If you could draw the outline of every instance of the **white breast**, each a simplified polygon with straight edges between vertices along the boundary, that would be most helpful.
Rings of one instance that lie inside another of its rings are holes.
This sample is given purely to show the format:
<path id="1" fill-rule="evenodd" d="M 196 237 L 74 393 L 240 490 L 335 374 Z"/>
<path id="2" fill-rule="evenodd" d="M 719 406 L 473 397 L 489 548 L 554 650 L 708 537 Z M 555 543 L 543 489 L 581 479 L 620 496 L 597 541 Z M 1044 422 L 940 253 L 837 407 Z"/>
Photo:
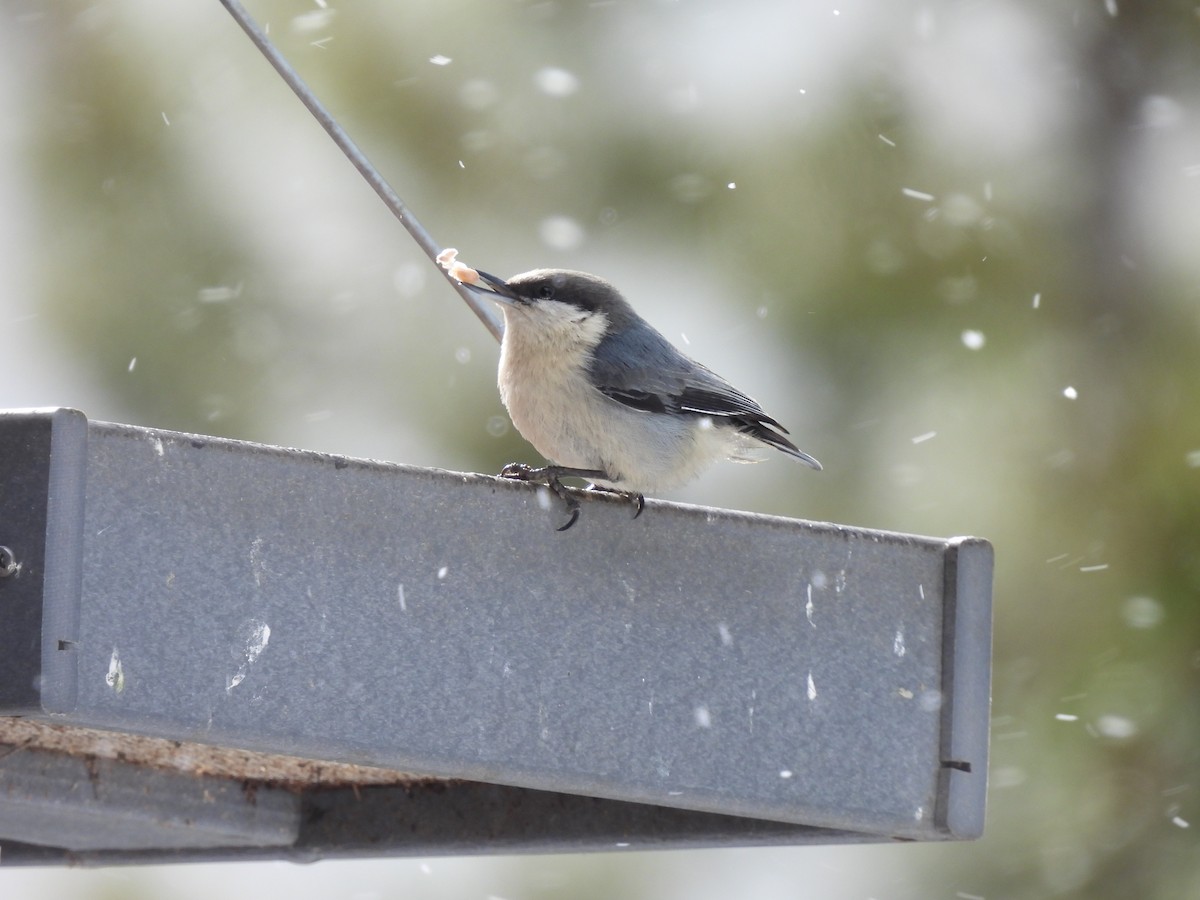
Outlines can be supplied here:
<path id="1" fill-rule="evenodd" d="M 590 353 L 606 332 L 607 322 L 603 314 L 589 314 L 569 305 L 542 301 L 533 311 L 526 307 L 505 307 L 506 330 L 501 350 L 498 378 L 499 393 L 517 430 L 550 462 L 558 465 L 607 471 L 613 479 L 599 482 L 629 490 L 651 492 L 675 487 L 693 479 L 706 467 L 729 452 L 730 432 L 698 417 L 676 418 L 632 409 L 600 393 L 586 377 Z"/>

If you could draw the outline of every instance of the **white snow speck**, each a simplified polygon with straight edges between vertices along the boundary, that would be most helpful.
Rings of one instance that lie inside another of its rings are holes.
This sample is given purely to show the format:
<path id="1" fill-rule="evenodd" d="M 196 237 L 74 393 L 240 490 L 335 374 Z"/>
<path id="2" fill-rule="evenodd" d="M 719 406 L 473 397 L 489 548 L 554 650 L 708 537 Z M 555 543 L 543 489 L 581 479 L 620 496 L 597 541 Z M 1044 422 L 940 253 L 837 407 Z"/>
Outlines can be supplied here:
<path id="1" fill-rule="evenodd" d="M 989 787 L 993 784 L 998 789 L 1014 788 L 1024 783 L 1028 777 L 1025 770 L 1017 766 L 993 766 L 989 778 Z"/>
<path id="2" fill-rule="evenodd" d="M 936 199 L 935 195 L 925 192 L 910 188 L 902 188 L 901 191 L 904 196 L 915 199 L 927 202 L 931 202 Z"/>
<path id="3" fill-rule="evenodd" d="M 253 663 L 268 645 L 271 632 L 269 625 L 264 622 L 256 622 L 253 626 L 253 630 L 249 638 L 246 651 L 247 661 Z"/>
<path id="4" fill-rule="evenodd" d="M 935 437 L 937 433 L 936 431 L 931 431 L 912 437 L 911 441 L 914 445 L 922 443 Z"/>
<path id="5" fill-rule="evenodd" d="M 733 190 L 736 189 L 736 183 L 734 182 L 730 182 L 726 185 L 729 190 Z"/>
<path id="6" fill-rule="evenodd" d="M 698 727 L 707 729 L 711 727 L 711 714 L 706 706 L 700 705 L 695 708 L 694 713 L 695 722 Z"/>
<path id="7" fill-rule="evenodd" d="M 1059 713 L 1054 716 L 1057 721 L 1068 722 L 1074 722 L 1079 720 L 1078 715 L 1065 713 Z"/>
<path id="8" fill-rule="evenodd" d="M 962 342 L 968 349 L 975 350 L 982 349 L 986 343 L 986 336 L 982 331 L 971 329 L 963 331 L 961 335 Z"/>
<path id="9" fill-rule="evenodd" d="M 1105 6 L 1106 10 L 1110 16 L 1115 18 L 1118 14 L 1118 7 L 1117 0 L 1105 0 Z"/>
<path id="10" fill-rule="evenodd" d="M 1160 624 L 1165 616 L 1162 605 L 1153 598 L 1145 596 L 1135 596 L 1127 599 L 1122 606 L 1122 617 L 1130 627 L 1140 629 L 1148 629 L 1153 628 Z"/>
<path id="11" fill-rule="evenodd" d="M 807 586 L 807 597 L 805 607 L 806 618 L 811 627 L 816 628 L 814 617 L 814 612 L 815 608 L 812 594 L 813 586 L 811 582 Z"/>
<path id="12" fill-rule="evenodd" d="M 1190 827 L 1190 823 L 1186 820 L 1179 816 L 1176 815 L 1172 817 L 1171 822 L 1176 826 L 1183 829 L 1186 829 Z"/>
<path id="13" fill-rule="evenodd" d="M 448 566 L 441 566 L 437 571 L 436 576 L 438 580 L 444 580 L 448 573 Z"/>
<path id="14" fill-rule="evenodd" d="M 224 303 L 239 298 L 243 289 L 243 283 L 239 282 L 233 286 L 226 285 L 212 286 L 199 289 L 197 293 L 197 298 L 200 303 L 209 304 Z"/>
<path id="15" fill-rule="evenodd" d="M 470 362 L 471 358 L 471 352 L 469 347 L 458 347 L 455 352 L 455 358 L 458 363 L 464 365 Z"/>
<path id="16" fill-rule="evenodd" d="M 269 642 L 271 630 L 268 624 L 264 621 L 252 619 L 243 624 L 244 644 L 240 653 L 242 661 L 236 673 L 227 679 L 226 691 L 229 693 L 244 681 L 250 668 L 266 648 Z"/>
<path id="17" fill-rule="evenodd" d="M 442 54 L 438 54 L 429 58 L 429 62 L 437 66 L 447 66 L 453 61 L 451 57 L 446 56 Z"/>
<path id="18" fill-rule="evenodd" d="M 578 77 L 568 70 L 557 67 L 546 67 L 539 70 L 534 76 L 534 82 L 537 88 L 547 95 L 554 97 L 566 97 L 578 92 L 580 85 L 580 81 Z"/>
<path id="19" fill-rule="evenodd" d="M 943 697 L 941 691 L 934 689 L 926 689 L 919 695 L 918 704 L 921 710 L 927 712 L 936 712 L 941 708 L 943 701 Z"/>
<path id="20" fill-rule="evenodd" d="M 722 645 L 727 647 L 732 645 L 733 639 L 730 631 L 726 623 L 722 622 L 718 624 L 718 632 Z"/>
<path id="21" fill-rule="evenodd" d="M 1109 568 L 1109 564 L 1098 564 L 1094 565 L 1082 566 L 1078 569 L 1082 573 L 1087 573 L 1103 571 Z"/>
<path id="22" fill-rule="evenodd" d="M 407 610 L 404 586 L 401 582 L 398 586 L 397 590 L 399 605 L 402 612 Z"/>
<path id="23" fill-rule="evenodd" d="M 903 632 L 901 629 L 897 629 L 894 636 L 893 645 L 893 653 L 898 657 L 904 657 L 907 651 Z"/>
<path id="24" fill-rule="evenodd" d="M 790 779 L 795 775 L 792 771 L 788 769 L 781 769 L 778 776 L 782 779 Z"/>
<path id="25" fill-rule="evenodd" d="M 252 542 L 249 554 L 249 558 L 256 587 L 261 587 L 262 581 L 262 577 L 266 570 L 262 560 L 262 556 L 263 538 L 260 536 L 255 538 Z"/>
<path id="26" fill-rule="evenodd" d="M 562 215 L 546 217 L 539 225 L 539 235 L 543 243 L 554 249 L 567 250 L 576 248 L 582 244 L 586 235 L 582 226 L 573 218 Z"/>
<path id="27" fill-rule="evenodd" d="M 1039 309 L 1041 301 L 1041 293 L 1034 293 L 1032 300 L 1032 309 Z"/>
<path id="28" fill-rule="evenodd" d="M 122 693 L 124 686 L 124 678 L 123 665 L 119 655 L 118 649 L 114 646 L 110 659 L 110 663 L 105 678 L 106 684 L 118 694 Z"/>
<path id="29" fill-rule="evenodd" d="M 1064 397 L 1070 400 L 1075 400 L 1078 396 L 1078 392 L 1076 388 L 1072 386 L 1068 386 L 1063 389 L 1062 394 Z"/>
<path id="30" fill-rule="evenodd" d="M 1120 739 L 1132 738 L 1139 730 L 1137 724 L 1127 717 L 1113 714 L 1106 714 L 1097 719 L 1095 725 L 1098 732 L 1105 737 Z"/>
<path id="31" fill-rule="evenodd" d="M 1200 468 L 1200 450 L 1192 450 L 1187 453 L 1185 458 L 1188 466 L 1192 468 Z"/>
<path id="32" fill-rule="evenodd" d="M 539 487 L 535 495 L 539 508 L 547 512 L 551 507 L 552 503 L 550 491 L 544 487 Z"/>
<path id="33" fill-rule="evenodd" d="M 807 696 L 810 701 L 816 700 L 817 692 L 814 679 L 811 670 L 807 677 Z"/>
<path id="34" fill-rule="evenodd" d="M 877 134 L 879 140 L 891 147 L 895 147 L 897 146 L 895 142 L 882 134 Z"/>

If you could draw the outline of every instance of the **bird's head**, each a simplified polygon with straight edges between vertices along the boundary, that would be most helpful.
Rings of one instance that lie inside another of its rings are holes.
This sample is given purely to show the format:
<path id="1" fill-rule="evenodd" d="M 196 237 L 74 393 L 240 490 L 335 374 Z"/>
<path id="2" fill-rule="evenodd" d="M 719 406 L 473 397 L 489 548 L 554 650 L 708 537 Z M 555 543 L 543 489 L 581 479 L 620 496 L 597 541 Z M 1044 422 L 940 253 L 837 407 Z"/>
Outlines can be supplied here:
<path id="1" fill-rule="evenodd" d="M 614 330 L 623 328 L 636 319 L 636 315 L 617 289 L 606 280 L 587 273 L 562 269 L 536 269 L 505 280 L 478 269 L 479 281 L 469 287 L 501 304 L 510 327 L 518 322 L 525 328 L 564 330 L 578 330 L 591 343 L 595 343 Z"/>

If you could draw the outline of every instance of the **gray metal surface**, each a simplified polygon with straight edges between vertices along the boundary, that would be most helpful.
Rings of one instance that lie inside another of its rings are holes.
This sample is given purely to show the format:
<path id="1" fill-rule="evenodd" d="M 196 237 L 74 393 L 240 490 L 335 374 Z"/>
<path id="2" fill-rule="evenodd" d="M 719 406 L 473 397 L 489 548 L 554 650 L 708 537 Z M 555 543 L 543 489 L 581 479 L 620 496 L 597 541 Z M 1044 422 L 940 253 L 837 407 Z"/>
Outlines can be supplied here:
<path id="1" fill-rule="evenodd" d="M 561 534 L 562 508 L 534 487 L 486 478 L 85 420 L 79 412 L 60 410 L 33 416 L 0 415 L 0 434 L 54 423 L 46 556 L 61 561 L 44 600 L 39 712 L 59 722 L 396 768 L 423 774 L 887 837 L 933 839 L 977 837 L 982 828 L 986 767 L 990 641 L 991 548 L 982 540 L 925 538 L 650 501 L 637 521 L 623 502 L 587 500 L 579 524 Z M 6 459 L 2 479 L 46 461 Z M 0 544 L 14 545 L 0 491 Z M 0 580 L 0 616 L 8 613 L 11 578 Z M 29 713 L 28 704 L 15 703 L 5 714 Z"/>
<path id="2" fill-rule="evenodd" d="M 319 859 L 464 854 L 643 850 L 820 843 L 856 843 L 879 838 L 852 832 L 838 832 L 787 824 L 475 782 L 453 782 L 397 787 L 338 788 L 300 792 L 294 818 L 299 830 L 290 845 L 235 843 L 212 847 L 156 844 L 154 832 L 137 832 L 148 841 L 141 847 L 65 850 L 52 844 L 0 839 L 0 863 L 6 866 L 68 864 L 75 866 L 265 859 L 311 862 Z M 106 826 L 120 828 L 124 823 L 113 819 Z"/>
<path id="3" fill-rule="evenodd" d="M 295 842 L 299 828 L 299 796 L 277 788 L 249 788 L 237 781 L 133 767 L 107 759 L 87 759 L 25 748 L 0 757 L 0 841 L 13 840 L 62 848 L 69 851 L 132 850 L 150 847 L 175 850 L 244 847 L 288 847 Z"/>
<path id="4" fill-rule="evenodd" d="M 46 523 L 48 511 L 49 473 L 51 450 L 51 417 L 39 417 L 0 428 L 0 532 L 0 545 L 6 548 L 5 576 L 0 582 L 0 710 L 12 715 L 41 711 L 40 692 L 42 657 L 42 623 L 45 568 Z"/>

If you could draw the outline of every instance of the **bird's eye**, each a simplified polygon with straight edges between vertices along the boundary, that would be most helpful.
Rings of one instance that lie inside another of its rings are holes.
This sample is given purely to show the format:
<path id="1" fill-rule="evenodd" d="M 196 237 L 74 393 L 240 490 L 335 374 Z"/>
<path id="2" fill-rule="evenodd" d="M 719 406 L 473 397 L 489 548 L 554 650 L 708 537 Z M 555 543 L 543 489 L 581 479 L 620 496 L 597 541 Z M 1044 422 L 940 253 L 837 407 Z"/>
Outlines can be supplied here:
<path id="1" fill-rule="evenodd" d="M 554 295 L 554 289 L 552 285 L 548 283 L 544 283 L 538 289 L 538 295 L 540 299 L 551 299 Z"/>

